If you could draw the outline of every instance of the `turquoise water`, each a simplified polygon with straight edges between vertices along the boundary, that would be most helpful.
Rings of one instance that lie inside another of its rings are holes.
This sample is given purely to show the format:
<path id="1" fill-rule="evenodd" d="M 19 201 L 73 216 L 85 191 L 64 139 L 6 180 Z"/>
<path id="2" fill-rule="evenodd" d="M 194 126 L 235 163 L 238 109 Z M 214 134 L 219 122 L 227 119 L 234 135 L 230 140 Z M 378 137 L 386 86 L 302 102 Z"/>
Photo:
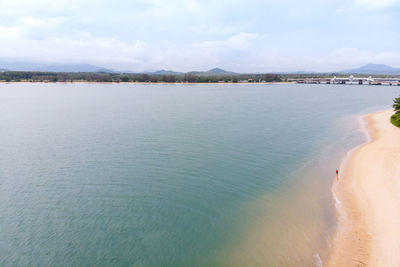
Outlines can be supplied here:
<path id="1" fill-rule="evenodd" d="M 111 265 L 116 266 L 209 266 L 239 264 L 255 264 L 284 265 L 316 263 L 326 255 L 335 221 L 330 186 L 334 171 L 346 151 L 364 140 L 357 121 L 360 114 L 390 108 L 393 98 L 399 94 L 400 87 L 323 85 L 144 85 L 122 84 L 0 84 L 0 265 L 73 266 Z"/>

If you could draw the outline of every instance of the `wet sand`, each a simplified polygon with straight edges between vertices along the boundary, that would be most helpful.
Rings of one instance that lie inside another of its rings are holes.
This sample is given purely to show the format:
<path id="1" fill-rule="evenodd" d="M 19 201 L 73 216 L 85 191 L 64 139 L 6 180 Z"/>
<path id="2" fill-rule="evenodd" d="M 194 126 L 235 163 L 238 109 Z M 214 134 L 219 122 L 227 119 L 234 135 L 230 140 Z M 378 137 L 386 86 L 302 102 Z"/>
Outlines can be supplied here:
<path id="1" fill-rule="evenodd" d="M 400 266 L 400 129 L 390 124 L 390 117 L 394 112 L 389 110 L 380 112 L 365 116 L 369 141 L 352 152 L 340 172 L 338 179 L 333 183 L 332 192 L 337 199 L 338 225 L 334 239 L 331 253 L 326 266 Z"/>

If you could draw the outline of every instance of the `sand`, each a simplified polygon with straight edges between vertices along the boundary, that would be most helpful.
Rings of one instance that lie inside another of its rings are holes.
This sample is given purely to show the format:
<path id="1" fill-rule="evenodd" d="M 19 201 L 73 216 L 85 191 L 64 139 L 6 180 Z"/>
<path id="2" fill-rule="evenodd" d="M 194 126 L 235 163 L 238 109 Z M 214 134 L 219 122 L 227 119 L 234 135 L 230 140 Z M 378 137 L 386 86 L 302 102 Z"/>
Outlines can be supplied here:
<path id="1" fill-rule="evenodd" d="M 352 152 L 340 170 L 338 179 L 333 184 L 332 191 L 337 200 L 338 224 L 332 247 L 332 252 L 325 266 L 400 266 L 400 129 L 390 124 L 390 117 L 394 111 L 381 111 L 364 117 L 370 141 L 359 147 Z"/>

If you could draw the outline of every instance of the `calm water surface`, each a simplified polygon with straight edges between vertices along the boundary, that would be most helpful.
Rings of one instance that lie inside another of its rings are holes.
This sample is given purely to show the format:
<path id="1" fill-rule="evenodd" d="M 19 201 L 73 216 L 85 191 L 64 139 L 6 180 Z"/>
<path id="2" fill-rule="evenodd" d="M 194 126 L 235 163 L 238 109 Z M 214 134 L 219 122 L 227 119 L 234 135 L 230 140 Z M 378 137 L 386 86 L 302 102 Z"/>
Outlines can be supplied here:
<path id="1" fill-rule="evenodd" d="M 400 87 L 321 85 L 161 85 L 103 84 L 0 84 L 0 266 L 77 266 L 111 265 L 116 266 L 221 266 L 233 264 L 260 264 L 275 265 L 318 264 L 326 255 L 335 221 L 330 187 L 335 171 L 346 151 L 363 141 L 363 135 L 359 130 L 358 118 L 361 114 L 389 108 Z"/>

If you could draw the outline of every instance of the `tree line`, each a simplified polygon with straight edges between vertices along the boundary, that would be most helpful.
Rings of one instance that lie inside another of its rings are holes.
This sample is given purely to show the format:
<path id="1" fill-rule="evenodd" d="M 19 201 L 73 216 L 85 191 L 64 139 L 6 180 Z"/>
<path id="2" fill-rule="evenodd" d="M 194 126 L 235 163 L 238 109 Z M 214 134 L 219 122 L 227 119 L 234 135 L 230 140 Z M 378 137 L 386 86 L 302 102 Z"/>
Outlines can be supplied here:
<path id="1" fill-rule="evenodd" d="M 282 81 L 281 75 L 273 74 L 248 74 L 226 75 L 211 75 L 207 76 L 194 74 L 172 75 L 149 74 L 143 73 L 81 73 L 77 72 L 71 73 L 43 72 L 8 71 L 4 72 L 0 72 L 0 81 L 11 82 L 19 82 L 23 81 L 34 82 L 75 82 L 79 81 L 92 82 L 145 82 L 160 83 L 206 83 L 229 82 L 233 83 L 242 82 L 278 82 Z"/>
<path id="2" fill-rule="evenodd" d="M 395 126 L 400 127 L 400 97 L 398 97 L 394 99 L 394 102 L 392 106 L 395 112 L 396 113 L 391 116 L 391 121 Z"/>

